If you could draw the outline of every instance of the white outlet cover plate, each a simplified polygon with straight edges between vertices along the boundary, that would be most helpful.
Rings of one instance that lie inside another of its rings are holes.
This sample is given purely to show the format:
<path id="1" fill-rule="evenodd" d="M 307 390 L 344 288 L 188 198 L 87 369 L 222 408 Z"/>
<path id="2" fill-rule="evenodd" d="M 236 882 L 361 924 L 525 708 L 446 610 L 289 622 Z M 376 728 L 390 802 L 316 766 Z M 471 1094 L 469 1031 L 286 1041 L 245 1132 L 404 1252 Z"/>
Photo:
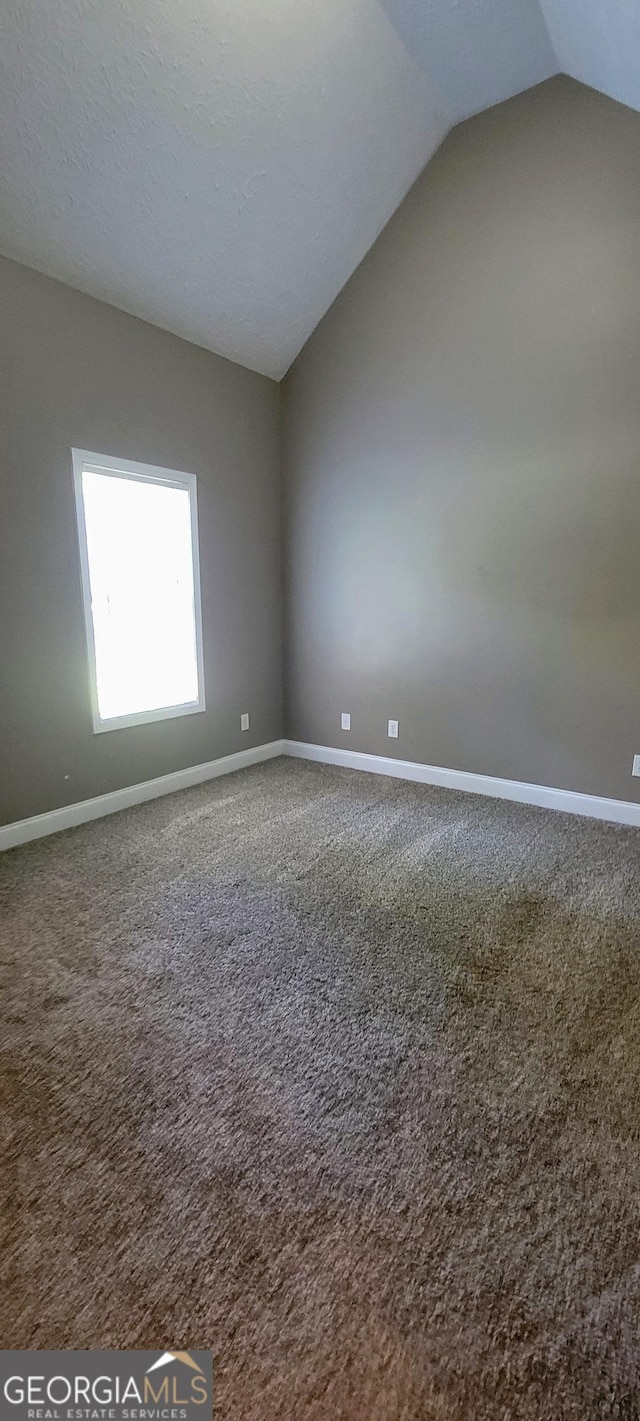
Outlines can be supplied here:
<path id="1" fill-rule="evenodd" d="M 399 724 L 398 720 L 388 720 L 388 738 L 398 738 Z"/>
<path id="2" fill-rule="evenodd" d="M 640 754 L 635 754 L 633 758 L 633 762 L 632 773 L 635 776 L 640 776 Z"/>
<path id="3" fill-rule="evenodd" d="M 249 713 L 241 713 L 241 729 L 243 732 L 249 730 L 250 720 Z"/>
<path id="4" fill-rule="evenodd" d="M 351 729 L 351 720 L 350 713 L 341 713 L 341 729 L 347 731 Z"/>

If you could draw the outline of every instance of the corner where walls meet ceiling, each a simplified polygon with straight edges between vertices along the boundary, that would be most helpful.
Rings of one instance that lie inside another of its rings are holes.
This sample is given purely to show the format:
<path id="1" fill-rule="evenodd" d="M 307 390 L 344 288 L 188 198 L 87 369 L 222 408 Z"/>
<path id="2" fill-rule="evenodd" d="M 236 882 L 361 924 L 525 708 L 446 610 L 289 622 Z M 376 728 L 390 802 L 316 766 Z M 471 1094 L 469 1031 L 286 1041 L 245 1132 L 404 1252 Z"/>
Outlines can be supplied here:
<path id="1" fill-rule="evenodd" d="M 453 124 L 562 70 L 632 106 L 640 107 L 640 7 L 623 0 L 396 0 L 139 0 L 106 0 L 5 0 L 0 17 L 0 252 L 273 378 L 280 378 Z"/>

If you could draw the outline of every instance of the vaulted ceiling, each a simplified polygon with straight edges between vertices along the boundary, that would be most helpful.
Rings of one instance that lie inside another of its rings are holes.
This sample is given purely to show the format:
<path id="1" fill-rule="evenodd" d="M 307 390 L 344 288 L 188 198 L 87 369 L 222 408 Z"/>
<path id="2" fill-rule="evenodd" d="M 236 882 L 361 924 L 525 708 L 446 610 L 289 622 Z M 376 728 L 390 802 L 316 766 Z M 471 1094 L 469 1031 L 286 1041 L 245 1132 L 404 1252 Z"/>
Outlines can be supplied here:
<path id="1" fill-rule="evenodd" d="M 0 251 L 252 368 L 279 379 L 453 123 L 562 71 L 640 109 L 640 4 L 635 0 L 410 0 L 100 0 L 4 0 L 0 10 Z"/>

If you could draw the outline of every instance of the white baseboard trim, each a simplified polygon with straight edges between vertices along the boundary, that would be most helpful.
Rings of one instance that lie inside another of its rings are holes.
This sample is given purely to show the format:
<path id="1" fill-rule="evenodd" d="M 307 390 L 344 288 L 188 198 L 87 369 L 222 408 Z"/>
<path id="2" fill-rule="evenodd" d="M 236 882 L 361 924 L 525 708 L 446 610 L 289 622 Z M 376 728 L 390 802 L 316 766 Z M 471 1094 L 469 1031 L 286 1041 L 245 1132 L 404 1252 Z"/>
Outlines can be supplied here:
<path id="1" fill-rule="evenodd" d="M 632 826 L 640 827 L 640 803 L 612 799 L 413 762 L 334 747 L 316 745 L 284 739 L 277 740 L 96 797 L 0 827 L 0 852 L 41 837 L 52 834 L 282 755 L 305 759 L 538 806 Z"/>
<path id="2" fill-rule="evenodd" d="M 460 771 L 335 747 L 321 746 L 286 739 L 282 744 L 285 755 L 419 782 L 533 805 L 633 826 L 640 826 L 640 803 L 612 799 L 468 772 Z"/>
<path id="3" fill-rule="evenodd" d="M 282 755 L 284 751 L 284 741 L 276 740 L 204 763 L 173 772 L 163 776 L 29 818 L 0 827 L 0 851 L 61 831 L 133 806 Z"/>

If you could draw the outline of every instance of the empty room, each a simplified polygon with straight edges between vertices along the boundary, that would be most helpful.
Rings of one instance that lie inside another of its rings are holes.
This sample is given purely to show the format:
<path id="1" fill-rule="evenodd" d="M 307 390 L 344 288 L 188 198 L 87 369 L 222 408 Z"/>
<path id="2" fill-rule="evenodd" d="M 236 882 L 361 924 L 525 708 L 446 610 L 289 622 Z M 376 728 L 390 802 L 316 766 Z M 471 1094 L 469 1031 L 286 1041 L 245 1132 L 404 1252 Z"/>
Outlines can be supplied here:
<path id="1" fill-rule="evenodd" d="M 640 5 L 634 0 L 436 0 L 0 0 L 0 1421 L 640 1421 Z"/>

